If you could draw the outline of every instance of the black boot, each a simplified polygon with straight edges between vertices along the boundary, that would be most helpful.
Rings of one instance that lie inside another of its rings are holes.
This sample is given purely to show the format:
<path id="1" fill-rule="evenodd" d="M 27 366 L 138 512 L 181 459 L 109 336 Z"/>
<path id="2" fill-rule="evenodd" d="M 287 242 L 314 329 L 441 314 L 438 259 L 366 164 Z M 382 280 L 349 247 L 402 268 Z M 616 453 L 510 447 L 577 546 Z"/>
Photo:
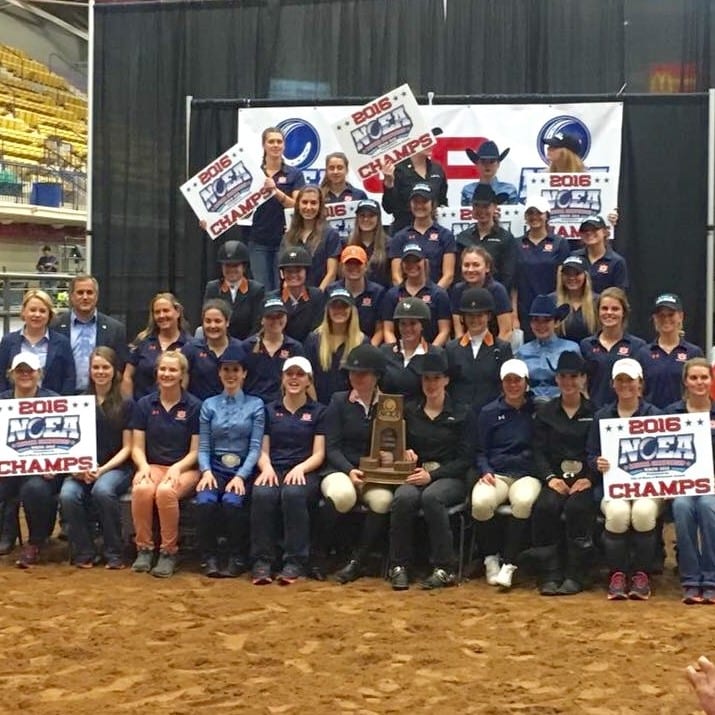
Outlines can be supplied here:
<path id="1" fill-rule="evenodd" d="M 13 498 L 0 503 L 0 518 L 2 522 L 0 530 L 0 555 L 5 555 L 10 553 L 14 547 L 18 537 L 18 522 L 19 500 Z"/>
<path id="2" fill-rule="evenodd" d="M 539 591 L 541 595 L 548 596 L 557 595 L 563 578 L 563 574 L 558 551 L 558 545 L 552 545 L 533 547 L 526 550 L 520 555 L 519 562 L 525 569 L 537 573 L 539 580 Z"/>
<path id="3" fill-rule="evenodd" d="M 656 555 L 658 551 L 658 544 L 659 538 L 657 529 L 645 532 L 633 532 L 631 538 L 632 550 L 631 554 L 632 562 L 632 571 L 635 572 L 641 571 L 647 574 L 652 573 L 656 562 Z"/>
<path id="4" fill-rule="evenodd" d="M 590 584 L 590 573 L 593 557 L 593 544 L 590 537 L 577 537 L 567 541 L 567 558 L 566 577 L 558 591 L 558 595 L 573 595 L 580 592 Z"/>

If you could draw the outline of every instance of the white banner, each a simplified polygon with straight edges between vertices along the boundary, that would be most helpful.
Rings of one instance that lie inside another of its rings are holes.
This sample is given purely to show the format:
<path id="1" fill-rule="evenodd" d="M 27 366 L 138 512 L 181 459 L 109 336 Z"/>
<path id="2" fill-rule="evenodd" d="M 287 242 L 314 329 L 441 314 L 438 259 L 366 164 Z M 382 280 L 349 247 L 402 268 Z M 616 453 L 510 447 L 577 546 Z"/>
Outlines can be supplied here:
<path id="1" fill-rule="evenodd" d="M 239 223 L 245 223 L 256 208 L 270 198 L 272 192 L 264 188 L 265 174 L 261 169 L 262 153 L 247 152 L 237 143 L 206 166 L 181 186 L 181 190 L 200 222 L 205 222 L 205 229 L 211 238 L 215 239 L 231 227 Z"/>
<path id="2" fill-rule="evenodd" d="M 96 465 L 96 445 L 95 400 L 93 396 L 56 397 L 4 400 L 0 401 L 0 477 L 56 473 L 71 473 L 94 469 Z"/>
<path id="3" fill-rule="evenodd" d="M 477 181 L 477 168 L 466 155 L 466 148 L 476 149 L 488 139 L 496 142 L 501 153 L 509 149 L 499 168 L 498 179 L 515 187 L 522 205 L 529 191 L 548 195 L 553 205 L 552 222 L 557 234 L 571 238 L 578 237 L 578 224 L 597 209 L 603 215 L 617 206 L 621 148 L 622 104 L 615 102 L 582 104 L 486 105 L 443 105 L 419 106 L 427 127 L 442 129 L 431 152 L 432 157 L 443 165 L 449 186 L 448 197 L 450 210 L 459 210 L 462 205 L 462 189 Z M 249 108 L 239 110 L 238 134 L 242 146 L 259 158 L 262 154 L 261 133 L 267 126 L 278 126 L 286 138 L 285 157 L 288 164 L 302 169 L 307 183 L 319 184 L 325 172 L 325 158 L 328 153 L 343 150 L 332 126 L 362 108 L 342 106 Z M 598 184 L 594 179 L 581 179 L 569 185 L 569 179 L 552 179 L 546 174 L 547 162 L 544 141 L 560 131 L 579 136 L 588 177 L 600 176 Z M 382 183 L 378 174 L 363 180 L 357 172 L 358 164 L 351 163 L 348 181 L 366 191 L 374 199 L 381 201 Z M 536 178 L 549 178 L 549 184 L 537 185 Z M 471 215 L 471 202 L 467 200 L 466 208 Z"/>
<path id="4" fill-rule="evenodd" d="M 609 461 L 610 469 L 604 476 L 604 496 L 610 499 L 634 499 L 644 497 L 673 498 L 679 496 L 694 496 L 715 492 L 710 416 L 707 412 L 600 420 L 601 454 Z"/>

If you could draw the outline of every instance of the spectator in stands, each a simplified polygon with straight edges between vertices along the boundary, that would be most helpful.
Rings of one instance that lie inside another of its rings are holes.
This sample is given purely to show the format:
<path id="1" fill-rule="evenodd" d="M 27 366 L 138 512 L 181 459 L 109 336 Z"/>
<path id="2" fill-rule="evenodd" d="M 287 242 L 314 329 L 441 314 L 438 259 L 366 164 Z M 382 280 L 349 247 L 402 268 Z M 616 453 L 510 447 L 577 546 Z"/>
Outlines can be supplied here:
<path id="1" fill-rule="evenodd" d="M 672 509 L 676 532 L 678 569 L 683 590 L 683 602 L 689 605 L 701 603 L 715 604 L 715 495 L 704 494 L 696 496 L 679 496 L 672 501 Z M 710 365 L 703 356 L 691 358 L 684 363 L 682 374 L 683 398 L 663 408 L 666 414 L 697 412 L 709 413 L 713 446 L 715 453 L 715 402 L 709 397 L 712 378 Z"/>
<path id="2" fill-rule="evenodd" d="M 120 498 L 129 488 L 131 481 L 131 432 L 132 402 L 122 398 L 120 390 L 121 371 L 116 353 L 110 347 L 100 346 L 94 349 L 90 357 L 88 394 L 95 396 L 96 405 L 97 469 L 70 474 L 63 482 L 59 497 L 74 565 L 84 569 L 93 567 L 98 561 L 94 543 L 93 518 L 98 517 L 102 535 L 104 558 L 108 569 L 124 569 L 121 523 Z"/>
<path id="3" fill-rule="evenodd" d="M 29 531 L 28 539 L 23 545 L 20 555 L 16 563 L 19 568 L 28 568 L 38 563 L 40 550 L 51 534 L 54 527 L 56 512 L 56 498 L 62 479 L 61 475 L 49 473 L 28 475 L 6 476 L 0 479 L 0 505 L 3 511 L 2 554 L 10 553 L 18 536 L 17 530 L 18 508 L 22 504 Z M 41 386 L 43 372 L 38 355 L 32 352 L 19 352 L 13 356 L 8 373 L 11 386 L 0 393 L 0 399 L 16 399 L 57 396 L 55 392 Z"/>
<path id="4" fill-rule="evenodd" d="M 36 264 L 36 271 L 41 274 L 48 274 L 57 273 L 59 268 L 59 263 L 57 258 L 52 252 L 50 245 L 44 245 L 42 249 L 42 254 L 39 258 Z M 40 282 L 40 287 L 47 292 L 52 293 L 57 290 L 57 280 L 42 279 Z"/>
<path id="5" fill-rule="evenodd" d="M 638 350 L 636 357 L 643 367 L 645 383 L 644 399 L 662 409 L 681 398 L 683 382 L 683 366 L 692 358 L 704 356 L 701 348 L 685 340 L 683 331 L 684 317 L 682 302 L 675 293 L 663 293 L 657 297 L 653 305 L 652 314 L 657 339 Z"/>
<path id="6" fill-rule="evenodd" d="M 217 252 L 217 260 L 221 267 L 222 278 L 210 281 L 206 284 L 203 300 L 222 299 L 228 304 L 230 315 L 228 332 L 231 337 L 243 340 L 257 331 L 261 315 L 261 310 L 265 292 L 263 285 L 247 277 L 249 265 L 249 255 L 247 247 L 239 240 L 229 240 L 220 245 Z"/>
<path id="7" fill-rule="evenodd" d="M 497 175 L 501 163 L 511 150 L 508 148 L 500 152 L 496 143 L 490 140 L 485 140 L 477 150 L 467 148 L 466 153 L 471 162 L 476 165 L 478 169 L 479 181 L 466 184 L 463 188 L 461 194 L 461 206 L 472 206 L 474 192 L 479 184 L 489 184 L 496 194 L 502 193 L 506 195 L 504 203 L 509 204 L 515 204 L 519 202 L 518 191 L 514 185 L 498 180 Z"/>
<path id="8" fill-rule="evenodd" d="M 242 342 L 228 335 L 230 308 L 225 300 L 214 298 L 205 302 L 202 309 L 202 336 L 190 340 L 180 350 L 187 357 L 189 378 L 188 391 L 201 400 L 222 393 L 223 387 L 219 375 L 219 364 L 221 356 L 231 346 L 240 346 Z"/>
<path id="9" fill-rule="evenodd" d="M 608 228 L 602 217 L 596 216 L 584 221 L 580 224 L 579 231 L 583 247 L 575 251 L 573 255 L 582 257 L 586 262 L 591 279 L 592 287 L 595 292 L 601 294 L 606 288 L 614 286 L 626 291 L 629 287 L 629 282 L 627 266 L 625 259 L 610 247 L 608 236 Z"/>
<path id="10" fill-rule="evenodd" d="M 305 248 L 312 257 L 311 264 L 307 269 L 306 285 L 318 287 L 322 291 L 337 278 L 338 260 L 343 245 L 338 232 L 325 220 L 325 208 L 323 195 L 317 186 L 309 185 L 300 189 L 295 200 L 295 208 L 290 224 L 281 244 L 281 251 L 299 246 Z"/>
<path id="11" fill-rule="evenodd" d="M 320 184 L 320 188 L 325 204 L 361 201 L 367 199 L 367 194 L 361 189 L 355 187 L 346 181 L 349 165 L 347 156 L 342 152 L 333 152 L 326 155 L 325 164 L 325 174 Z"/>
<path id="12" fill-rule="evenodd" d="M 557 327 L 556 331 L 559 336 L 579 343 L 585 338 L 596 333 L 597 327 L 597 308 L 596 303 L 599 295 L 593 293 L 587 263 L 583 257 L 572 255 L 564 259 L 557 271 L 556 290 L 550 294 L 558 306 L 568 305 L 569 311 Z"/>
<path id="13" fill-rule="evenodd" d="M 635 417 L 661 414 L 661 410 L 641 398 L 643 383 L 643 373 L 640 364 L 632 358 L 616 360 L 612 367 L 611 373 L 616 400 L 597 410 L 587 441 L 587 456 L 592 481 L 597 488 L 596 493 L 602 495 L 601 510 L 606 518 L 602 539 L 606 564 L 610 573 L 608 600 L 646 600 L 651 596 L 650 576 L 654 563 L 658 538 L 656 526 L 663 500 L 654 498 L 612 499 L 602 493 L 601 476 L 610 469 L 610 464 L 602 454 L 599 423 L 602 419 Z"/>
<path id="14" fill-rule="evenodd" d="M 78 275 L 71 279 L 69 285 L 69 297 L 71 310 L 58 313 L 52 322 L 52 328 L 70 339 L 74 359 L 76 378 L 76 394 L 86 391 L 90 383 L 89 364 L 90 355 L 95 348 L 101 346 L 110 347 L 117 356 L 120 378 L 128 357 L 126 330 L 123 324 L 111 317 L 98 311 L 99 286 L 96 279 L 89 275 Z"/>
<path id="15" fill-rule="evenodd" d="M 334 288 L 342 288 L 348 291 L 353 298 L 358 313 L 360 328 L 365 335 L 369 338 L 372 344 L 378 346 L 382 343 L 383 333 L 381 315 L 381 303 L 385 290 L 383 286 L 368 279 L 367 274 L 368 257 L 364 249 L 358 245 L 348 245 L 341 252 L 340 260 L 343 278 L 335 282 L 327 288 L 329 294 Z"/>
<path id="16" fill-rule="evenodd" d="M 409 244 L 419 245 L 428 263 L 430 280 L 445 290 L 449 289 L 454 279 L 456 246 L 453 234 L 434 220 L 434 212 L 437 206 L 430 184 L 425 181 L 415 184 L 410 195 L 410 210 L 412 217 L 411 223 L 393 234 L 388 243 L 388 255 L 391 261 L 392 284 L 399 285 L 402 281 L 402 258 L 404 247 Z"/>
<path id="17" fill-rule="evenodd" d="M 278 560 L 280 536 L 282 532 L 282 564 L 276 580 L 281 584 L 287 586 L 308 573 L 310 549 L 310 514 L 317 506 L 320 495 L 320 479 L 318 471 L 325 459 L 325 406 L 315 401 L 312 386 L 312 366 L 305 357 L 292 357 L 283 364 L 281 399 L 267 406 L 265 433 L 258 465 L 259 473 L 254 483 L 251 508 L 251 548 L 253 561 L 252 578 L 254 585 L 265 585 L 272 582 L 273 575 L 272 566 Z"/>
<path id="18" fill-rule="evenodd" d="M 155 294 L 150 302 L 148 319 L 146 328 L 139 333 L 132 344 L 129 358 L 124 370 L 122 385 L 122 392 L 125 397 L 132 397 L 136 401 L 156 390 L 155 376 L 157 359 L 166 351 L 179 351 L 190 339 L 189 329 L 184 317 L 183 307 L 173 294 L 166 292 Z"/>
<path id="19" fill-rule="evenodd" d="M 433 568 L 431 575 L 422 582 L 422 588 L 431 590 L 456 585 L 456 560 L 448 509 L 464 502 L 466 491 L 465 475 L 469 467 L 471 454 L 467 426 L 470 407 L 454 403 L 447 393 L 449 367 L 443 351 L 428 354 L 420 364 L 422 395 L 418 400 L 409 402 L 405 407 L 406 437 L 407 448 L 405 458 L 415 464 L 414 470 L 395 491 L 390 511 L 390 579 L 393 590 L 404 590 L 409 587 L 408 570 L 414 555 L 414 523 L 418 513 L 422 509 L 427 527 L 430 546 L 430 562 Z"/>
<path id="20" fill-rule="evenodd" d="M 24 294 L 20 315 L 24 323 L 23 328 L 6 334 L 0 341 L 0 390 L 7 390 L 10 386 L 7 376 L 7 372 L 14 357 L 21 352 L 31 352 L 37 355 L 42 372 L 42 384 L 44 388 L 63 395 L 76 394 L 76 378 L 74 360 L 69 339 L 55 330 L 48 328 L 55 312 L 52 301 L 47 292 L 37 289 L 31 289 Z"/>
<path id="21" fill-rule="evenodd" d="M 280 399 L 280 389 L 282 368 L 285 361 L 290 357 L 304 355 L 303 344 L 285 334 L 287 319 L 287 308 L 279 296 L 269 296 L 264 300 L 261 327 L 258 333 L 243 341 L 242 346 L 246 353 L 247 376 L 243 388 L 246 393 L 259 397 L 267 404 Z"/>
<path id="22" fill-rule="evenodd" d="M 264 433 L 264 404 L 259 398 L 244 394 L 242 390 L 246 375 L 246 353 L 239 344 L 226 349 L 219 359 L 219 374 L 223 387 L 223 392 L 206 400 L 202 405 L 200 414 L 199 467 L 201 477 L 196 487 L 197 533 L 204 575 L 211 577 L 236 577 L 248 569 L 250 500 L 252 483 Z M 219 562 L 218 539 L 220 535 L 219 524 L 224 524 L 227 540 L 228 562 L 222 569 Z"/>
<path id="23" fill-rule="evenodd" d="M 477 522 L 478 540 L 484 559 L 487 583 L 507 589 L 511 588 L 519 554 L 528 529 L 532 508 L 541 489 L 541 482 L 531 475 L 534 469 L 532 440 L 533 430 L 533 403 L 528 393 L 528 368 L 522 360 L 512 359 L 503 363 L 500 369 L 503 394 L 473 414 L 476 420 L 476 453 L 474 462 L 477 480 L 472 489 L 471 496 L 472 514 Z M 508 501 L 512 505 L 504 540 L 496 514 L 497 508 Z"/>
<path id="24" fill-rule="evenodd" d="M 371 199 L 366 199 L 359 202 L 356 211 L 355 226 L 352 233 L 348 239 L 347 245 L 355 245 L 363 248 L 368 257 L 367 268 L 367 277 L 369 281 L 375 282 L 388 289 L 392 285 L 390 261 L 387 251 L 387 245 L 388 239 L 381 224 L 381 212 L 379 204 Z"/>
<path id="25" fill-rule="evenodd" d="M 628 357 L 636 357 L 645 343 L 642 339 L 626 331 L 630 309 L 629 301 L 624 291 L 618 288 L 612 287 L 606 289 L 599 297 L 597 304 L 599 330 L 596 334 L 582 340 L 580 346 L 582 354 L 587 363 L 587 370 L 589 387 L 588 393 L 596 408 L 602 407 L 616 399 L 612 384 L 611 370 L 617 360 Z"/>
<path id="26" fill-rule="evenodd" d="M 172 576 L 176 568 L 178 548 L 179 500 L 192 493 L 199 480 L 197 465 L 199 442 L 199 414 L 202 402 L 184 390 L 188 379 L 188 365 L 185 356 L 176 350 L 168 350 L 159 354 L 156 364 L 158 390 L 143 397 L 136 404 L 132 420 L 133 438 L 132 458 L 136 469 L 132 483 L 132 516 L 136 533 L 137 557 L 132 566 L 133 571 L 143 573 L 150 572 L 153 576 L 164 578 Z M 155 507 L 158 513 L 161 541 L 158 559 L 155 563 L 155 547 L 153 525 L 153 515 Z"/>
<path id="27" fill-rule="evenodd" d="M 343 366 L 346 358 L 354 348 L 368 341 L 360 329 L 359 319 L 352 295 L 344 288 L 336 287 L 328 295 L 324 318 L 320 325 L 307 337 L 304 344 L 305 355 L 313 367 L 313 380 L 318 401 L 326 405 L 335 392 L 346 390 L 349 385 Z"/>

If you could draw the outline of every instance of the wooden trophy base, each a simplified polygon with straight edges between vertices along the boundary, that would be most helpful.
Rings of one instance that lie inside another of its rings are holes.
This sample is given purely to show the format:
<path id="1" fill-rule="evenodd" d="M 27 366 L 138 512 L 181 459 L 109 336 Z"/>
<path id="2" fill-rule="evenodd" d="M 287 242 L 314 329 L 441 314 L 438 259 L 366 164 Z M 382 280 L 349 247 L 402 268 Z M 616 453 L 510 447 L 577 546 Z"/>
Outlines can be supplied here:
<path id="1" fill-rule="evenodd" d="M 369 484 L 398 485 L 402 484 L 405 480 L 415 469 L 416 463 L 407 461 L 395 461 L 391 466 L 380 466 L 379 460 L 371 457 L 364 457 L 360 459 L 359 469 L 363 472 L 363 480 Z"/>

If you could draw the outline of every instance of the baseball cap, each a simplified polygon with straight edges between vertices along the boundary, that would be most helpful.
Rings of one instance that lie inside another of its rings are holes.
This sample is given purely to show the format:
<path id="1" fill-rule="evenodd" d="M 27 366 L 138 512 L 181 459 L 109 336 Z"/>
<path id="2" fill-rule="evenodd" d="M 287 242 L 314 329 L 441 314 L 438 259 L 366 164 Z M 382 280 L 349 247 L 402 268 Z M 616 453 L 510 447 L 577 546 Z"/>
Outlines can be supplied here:
<path id="1" fill-rule="evenodd" d="M 589 229 L 606 229 L 607 225 L 601 216 L 595 216 L 589 218 L 585 220 L 580 224 L 579 231 L 582 232 Z"/>
<path id="2" fill-rule="evenodd" d="M 312 365 L 307 358 L 300 356 L 293 356 L 285 360 L 282 368 L 282 372 L 285 372 L 292 367 L 297 367 L 307 374 L 312 376 L 313 371 Z"/>
<path id="3" fill-rule="evenodd" d="M 500 369 L 500 379 L 502 380 L 509 375 L 515 375 L 522 378 L 528 379 L 529 375 L 528 368 L 525 362 L 516 358 L 512 358 L 503 363 Z"/>
<path id="4" fill-rule="evenodd" d="M 561 265 L 563 269 L 570 269 L 575 270 L 582 273 L 587 271 L 587 265 L 585 260 L 583 257 L 576 255 L 572 255 L 565 258 Z"/>
<path id="5" fill-rule="evenodd" d="M 642 366 L 635 359 L 629 358 L 623 358 L 615 362 L 612 369 L 612 379 L 615 379 L 619 375 L 625 374 L 632 379 L 636 379 L 643 378 Z"/>
<path id="6" fill-rule="evenodd" d="M 331 290 L 328 294 L 327 301 L 329 303 L 336 301 L 342 302 L 350 306 L 354 306 L 354 299 L 352 295 L 345 288 L 341 287 L 336 287 Z"/>
<path id="7" fill-rule="evenodd" d="M 262 313 L 265 315 L 272 313 L 282 312 L 287 314 L 287 308 L 279 297 L 274 296 L 268 297 L 264 300 Z"/>
<path id="8" fill-rule="evenodd" d="M 11 365 L 11 371 L 24 364 L 33 370 L 39 370 L 41 367 L 39 357 L 34 353 L 27 351 L 23 351 L 14 356 Z"/>
<path id="9" fill-rule="evenodd" d="M 350 260 L 356 260 L 365 265 L 368 261 L 367 253 L 365 251 L 361 246 L 355 245 L 347 245 L 342 251 L 340 258 L 340 262 L 343 264 Z"/>
<path id="10" fill-rule="evenodd" d="M 551 137 L 544 139 L 544 144 L 556 148 L 565 148 L 577 154 L 581 152 L 581 143 L 578 137 L 575 135 L 558 131 Z"/>
<path id="11" fill-rule="evenodd" d="M 552 208 L 549 202 L 545 197 L 538 195 L 530 197 L 528 196 L 525 204 L 525 211 L 527 211 L 531 208 L 535 208 L 541 213 L 546 213 L 551 212 Z"/>
<path id="12" fill-rule="evenodd" d="M 412 256 L 420 258 L 423 258 L 424 255 L 422 249 L 418 244 L 414 243 L 408 243 L 403 247 L 401 256 L 403 260 L 407 257 Z"/>
<path id="13" fill-rule="evenodd" d="M 363 211 L 369 211 L 377 214 L 381 213 L 380 207 L 376 200 L 369 199 L 364 199 L 359 201 L 356 208 L 356 213 Z"/>
<path id="14" fill-rule="evenodd" d="M 431 199 L 433 195 L 431 186 L 427 183 L 423 182 L 419 182 L 414 185 L 410 194 L 410 199 L 414 197 L 419 196 L 427 199 Z"/>
<path id="15" fill-rule="evenodd" d="M 661 309 L 668 309 L 676 311 L 682 311 L 683 309 L 682 302 L 678 295 L 671 293 L 665 293 L 660 295 L 655 299 L 652 311 L 654 313 Z"/>

